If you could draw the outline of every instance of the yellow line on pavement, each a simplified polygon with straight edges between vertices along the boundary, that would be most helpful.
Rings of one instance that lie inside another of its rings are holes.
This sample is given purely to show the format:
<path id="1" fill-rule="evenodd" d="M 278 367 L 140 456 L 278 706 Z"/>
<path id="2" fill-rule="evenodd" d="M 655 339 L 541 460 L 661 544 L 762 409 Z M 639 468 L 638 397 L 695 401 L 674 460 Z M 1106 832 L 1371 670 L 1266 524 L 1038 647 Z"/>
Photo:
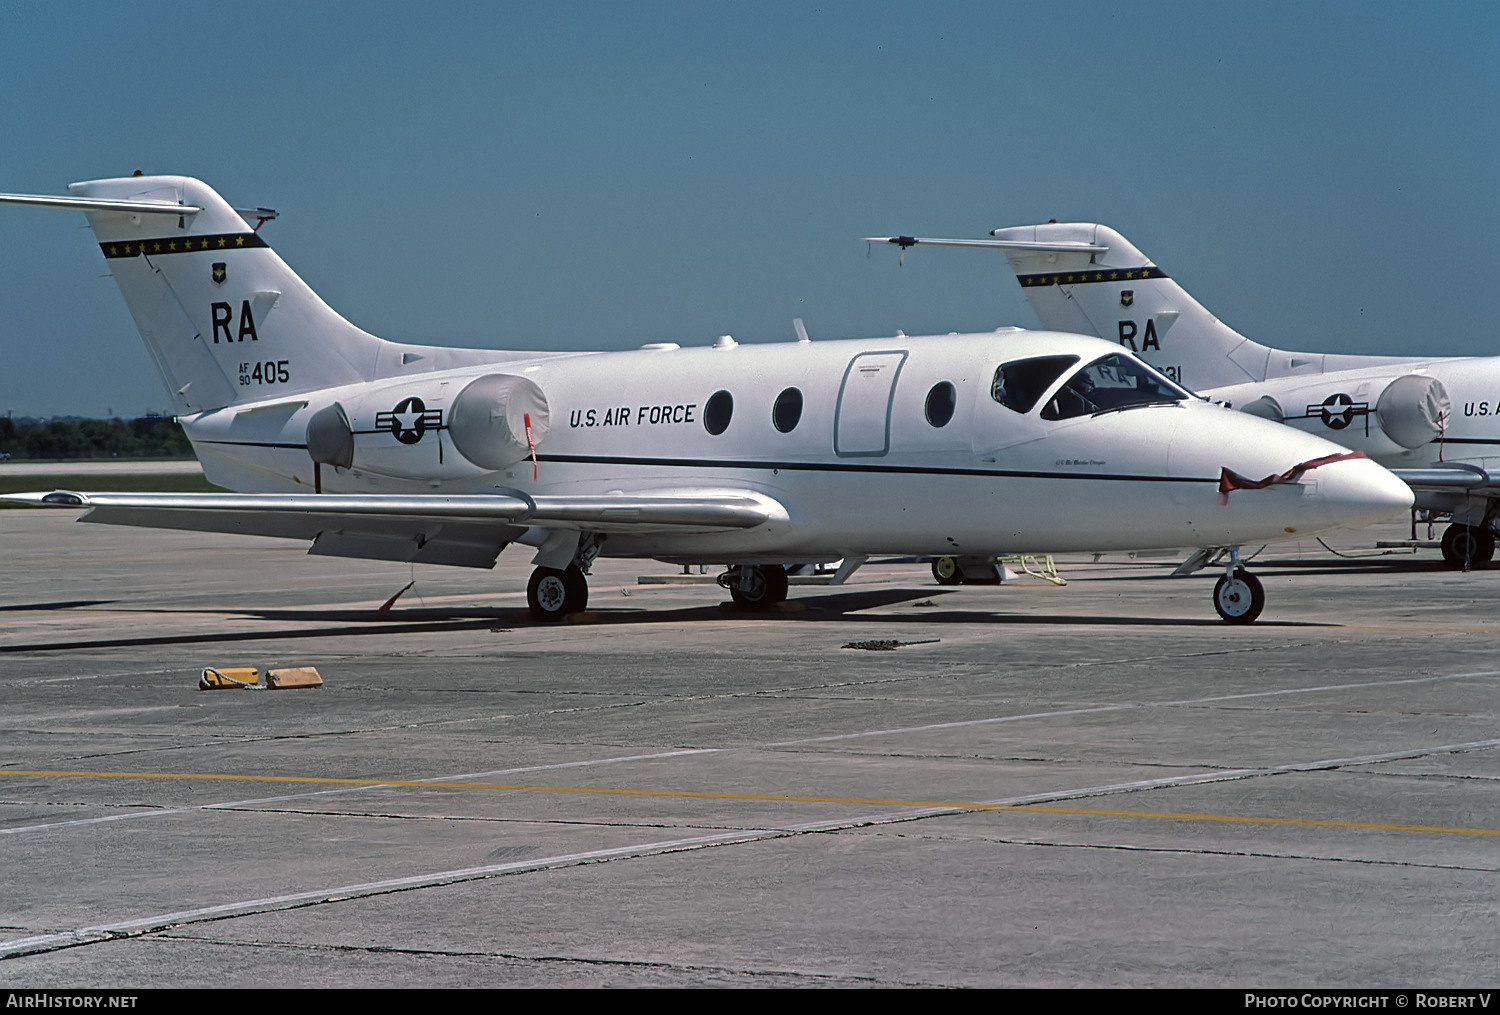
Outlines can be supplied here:
<path id="1" fill-rule="evenodd" d="M 999 804 L 965 801 L 918 800 L 680 790 L 431 781 L 205 773 L 186 773 L 22 770 L 0 769 L 0 775 L 57 778 L 165 779 L 242 782 L 259 782 L 382 787 L 432 788 L 505 791 L 808 803 L 833 803 L 914 808 L 936 808 L 975 811 L 1013 811 L 1197 821 L 1300 826 L 1471 835 L 1500 835 L 1500 829 L 1321 819 L 1088 808 L 1038 804 Z"/>

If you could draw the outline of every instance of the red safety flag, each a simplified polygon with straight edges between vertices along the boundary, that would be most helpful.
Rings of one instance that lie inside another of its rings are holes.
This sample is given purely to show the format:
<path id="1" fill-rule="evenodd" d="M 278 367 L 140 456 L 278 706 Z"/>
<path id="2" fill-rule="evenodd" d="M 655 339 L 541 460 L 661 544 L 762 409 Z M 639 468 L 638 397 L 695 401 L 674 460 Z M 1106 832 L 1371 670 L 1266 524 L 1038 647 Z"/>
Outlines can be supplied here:
<path id="1" fill-rule="evenodd" d="M 536 453 L 531 421 L 529 413 L 525 413 L 523 416 L 528 445 L 533 463 L 534 475 L 534 481 L 538 480 L 538 471 Z"/>
<path id="2" fill-rule="evenodd" d="M 1301 463 L 1281 474 L 1268 476 L 1259 480 L 1251 480 L 1227 468 L 1221 468 L 1221 476 L 1219 481 L 1220 505 L 1227 505 L 1229 493 L 1234 490 L 1245 489 L 1261 489 L 1280 484 L 1296 482 L 1306 471 L 1337 462 L 1368 457 L 1361 451 L 1353 451 L 1326 456 Z"/>

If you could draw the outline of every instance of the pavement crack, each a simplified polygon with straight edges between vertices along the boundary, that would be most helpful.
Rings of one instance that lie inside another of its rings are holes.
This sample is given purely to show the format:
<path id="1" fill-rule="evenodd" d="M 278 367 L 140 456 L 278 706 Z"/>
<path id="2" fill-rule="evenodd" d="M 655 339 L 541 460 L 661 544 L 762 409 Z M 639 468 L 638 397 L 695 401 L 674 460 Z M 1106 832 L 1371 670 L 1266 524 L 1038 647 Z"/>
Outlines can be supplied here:
<path id="1" fill-rule="evenodd" d="M 440 814 L 419 814 L 383 811 L 334 810 L 310 808 L 267 808 L 248 806 L 213 806 L 214 811 L 244 813 L 292 815 L 314 817 L 410 821 L 453 822 L 501 825 L 550 826 L 570 828 L 593 828 L 691 831 L 708 832 L 752 832 L 764 830 L 764 826 L 743 823 L 695 821 L 689 822 L 597 819 L 563 819 L 552 817 L 523 817 Z"/>
<path id="2" fill-rule="evenodd" d="M 945 986 L 931 981 L 893 979 L 854 974 L 819 973 L 800 970 L 747 968 L 697 963 L 680 963 L 660 960 L 581 955 L 531 954 L 501 950 L 303 942 L 286 940 L 266 940 L 232 941 L 195 934 L 164 932 L 155 936 L 161 939 L 237 949 L 253 948 L 302 952 L 351 953 L 493 960 L 532 964 L 558 964 L 652 970 L 689 974 L 712 974 L 758 980 L 779 979 L 795 982 L 855 983 L 876 986 L 919 988 Z"/>
<path id="3" fill-rule="evenodd" d="M 977 841 L 1009 846 L 1112 851 L 1185 856 L 1204 856 L 1234 858 L 1241 857 L 1303 861 L 1338 864 L 1353 864 L 1383 867 L 1416 868 L 1458 872 L 1493 873 L 1500 871 L 1500 867 L 1428 862 L 1398 859 L 1322 855 L 1284 851 L 1215 848 L 1209 847 L 1180 847 L 1152 846 L 1127 843 L 1098 843 L 998 836 L 983 836 L 965 837 L 906 833 L 895 833 L 895 837 L 934 841 Z M 835 834 L 862 830 L 856 829 L 833 830 Z M 876 829 L 875 835 L 891 834 Z"/>

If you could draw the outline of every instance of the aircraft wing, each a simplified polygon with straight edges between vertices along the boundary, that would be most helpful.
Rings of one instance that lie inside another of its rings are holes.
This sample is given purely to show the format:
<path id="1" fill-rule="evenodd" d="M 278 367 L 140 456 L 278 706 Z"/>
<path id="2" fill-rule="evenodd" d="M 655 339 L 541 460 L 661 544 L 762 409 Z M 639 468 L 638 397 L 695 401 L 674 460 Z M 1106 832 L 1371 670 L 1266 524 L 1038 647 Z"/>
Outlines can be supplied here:
<path id="1" fill-rule="evenodd" d="M 1493 477 L 1484 469 L 1474 465 L 1456 463 L 1448 466 L 1422 469 L 1396 469 L 1390 470 L 1414 491 L 1421 493 L 1463 493 L 1487 496 L 1495 496 L 1500 493 L 1500 478 Z"/>
<path id="2" fill-rule="evenodd" d="M 309 553 L 490 568 L 502 548 L 532 527 L 612 533 L 705 532 L 752 528 L 786 514 L 772 499 L 737 491 L 694 491 L 670 494 L 531 497 L 523 494 L 419 495 L 99 493 L 56 492 L 7 494 L 0 499 L 23 504 L 89 508 L 80 521 L 313 540 Z"/>

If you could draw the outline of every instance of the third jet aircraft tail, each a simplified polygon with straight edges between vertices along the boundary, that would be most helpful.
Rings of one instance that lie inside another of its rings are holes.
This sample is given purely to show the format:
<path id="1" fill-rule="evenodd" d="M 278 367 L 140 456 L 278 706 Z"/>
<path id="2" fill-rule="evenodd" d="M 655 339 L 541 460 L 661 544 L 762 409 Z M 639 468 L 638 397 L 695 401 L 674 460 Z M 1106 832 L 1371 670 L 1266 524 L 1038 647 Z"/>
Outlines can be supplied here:
<path id="1" fill-rule="evenodd" d="M 1347 356 L 1285 351 L 1253 342 L 1216 318 L 1174 280 L 1115 230 L 1098 224 L 1052 223 L 992 230 L 1044 328 L 1099 335 L 1141 353 L 1171 377 L 1197 391 L 1399 361 L 1396 357 Z"/>

